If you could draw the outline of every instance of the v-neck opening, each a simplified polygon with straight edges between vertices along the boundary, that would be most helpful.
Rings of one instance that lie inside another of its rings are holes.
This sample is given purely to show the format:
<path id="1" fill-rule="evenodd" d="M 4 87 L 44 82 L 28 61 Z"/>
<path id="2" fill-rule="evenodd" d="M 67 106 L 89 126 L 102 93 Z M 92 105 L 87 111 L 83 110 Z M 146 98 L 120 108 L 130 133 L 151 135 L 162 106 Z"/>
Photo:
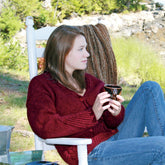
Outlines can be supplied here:
<path id="1" fill-rule="evenodd" d="M 62 87 L 63 88 L 67 91 L 68 91 L 69 94 L 70 92 L 73 93 L 73 94 L 78 96 L 79 97 L 85 97 L 87 92 L 89 88 L 89 83 L 87 77 L 85 77 L 86 88 L 84 89 L 86 89 L 84 94 L 82 95 L 79 94 L 72 90 L 68 88 L 62 84 L 58 82 L 57 81 L 58 86 Z"/>

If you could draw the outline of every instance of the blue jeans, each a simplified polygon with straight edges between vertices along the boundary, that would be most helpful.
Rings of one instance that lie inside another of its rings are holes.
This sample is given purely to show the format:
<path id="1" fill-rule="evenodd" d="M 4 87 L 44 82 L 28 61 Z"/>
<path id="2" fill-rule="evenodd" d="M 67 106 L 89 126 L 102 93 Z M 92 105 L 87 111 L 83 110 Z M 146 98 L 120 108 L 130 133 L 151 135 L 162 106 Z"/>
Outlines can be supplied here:
<path id="1" fill-rule="evenodd" d="M 101 143 L 93 149 L 93 150 L 88 156 L 88 161 L 89 165 L 165 165 L 165 104 L 164 95 L 159 84 L 155 82 L 151 81 L 147 81 L 141 85 L 128 105 L 126 109 L 124 121 L 120 125 L 118 128 L 119 132 L 113 136 L 109 139 Z M 145 127 L 146 125 L 149 137 L 142 137 L 144 132 Z"/>

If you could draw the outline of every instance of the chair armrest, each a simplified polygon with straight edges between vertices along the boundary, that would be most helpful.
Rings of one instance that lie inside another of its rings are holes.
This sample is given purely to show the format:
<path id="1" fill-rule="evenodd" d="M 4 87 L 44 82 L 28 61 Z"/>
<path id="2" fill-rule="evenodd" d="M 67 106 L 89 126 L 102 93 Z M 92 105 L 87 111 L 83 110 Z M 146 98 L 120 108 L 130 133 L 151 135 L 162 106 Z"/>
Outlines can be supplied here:
<path id="1" fill-rule="evenodd" d="M 46 139 L 44 140 L 46 144 L 53 145 L 57 144 L 64 145 L 77 145 L 78 159 L 78 164 L 81 165 L 88 165 L 87 150 L 87 144 L 91 144 L 92 143 L 92 139 L 86 138 L 49 138 L 51 139 Z"/>
<path id="2" fill-rule="evenodd" d="M 87 144 L 85 145 L 90 144 L 92 143 L 92 139 L 86 138 L 52 138 L 48 139 L 45 139 L 45 143 L 53 145 L 55 144 L 68 145 L 80 145 Z"/>

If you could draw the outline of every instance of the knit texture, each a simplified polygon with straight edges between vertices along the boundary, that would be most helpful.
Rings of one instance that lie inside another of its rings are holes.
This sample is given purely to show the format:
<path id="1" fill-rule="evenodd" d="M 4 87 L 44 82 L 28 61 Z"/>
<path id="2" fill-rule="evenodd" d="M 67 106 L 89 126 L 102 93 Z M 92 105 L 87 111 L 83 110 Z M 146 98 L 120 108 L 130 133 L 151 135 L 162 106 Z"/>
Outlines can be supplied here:
<path id="1" fill-rule="evenodd" d="M 33 78 L 29 84 L 27 100 L 27 114 L 30 125 L 35 134 L 44 139 L 48 138 L 65 137 L 77 137 L 92 138 L 92 144 L 88 145 L 88 154 L 92 151 L 95 146 L 109 138 L 117 132 L 117 127 L 122 121 L 124 117 L 124 107 L 122 107 L 121 113 L 115 117 L 110 114 L 107 110 L 103 113 L 102 117 L 97 121 L 93 112 L 92 107 L 96 98 L 97 94 L 103 91 L 104 83 L 91 75 L 87 74 L 85 76 L 86 86 L 86 90 L 85 95 L 81 96 L 67 88 L 63 86 L 63 85 L 52 79 L 49 73 L 46 72 L 42 74 Z M 68 146 L 56 145 L 57 150 L 61 156 L 68 164 L 73 165 L 77 165 L 78 163 L 76 146 Z"/>
<path id="2" fill-rule="evenodd" d="M 87 49 L 90 54 L 90 56 L 88 62 L 87 72 L 89 73 L 106 83 L 117 84 L 117 68 L 115 56 L 113 51 L 109 33 L 108 30 L 105 25 L 98 23 L 100 24 L 94 25 L 90 25 L 76 26 L 84 32 L 87 42 Z"/>

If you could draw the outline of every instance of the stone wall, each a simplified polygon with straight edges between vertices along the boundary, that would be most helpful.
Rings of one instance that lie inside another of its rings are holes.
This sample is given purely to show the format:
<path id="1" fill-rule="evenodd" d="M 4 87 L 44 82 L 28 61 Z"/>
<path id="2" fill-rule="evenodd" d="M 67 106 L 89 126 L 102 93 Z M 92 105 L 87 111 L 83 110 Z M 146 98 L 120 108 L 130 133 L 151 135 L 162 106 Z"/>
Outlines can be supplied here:
<path id="1" fill-rule="evenodd" d="M 159 28 L 161 28 L 165 27 L 165 11 L 141 11 L 141 12 L 125 14 L 118 14 L 114 13 L 110 15 L 101 15 L 103 16 L 98 15 L 90 16 L 76 17 L 71 19 L 67 19 L 60 23 L 56 25 L 58 26 L 62 24 L 75 25 L 77 25 L 92 24 L 103 23 L 109 30 L 112 35 L 126 36 L 128 37 L 136 33 L 141 32 L 150 28 L 150 30 L 156 33 Z"/>

